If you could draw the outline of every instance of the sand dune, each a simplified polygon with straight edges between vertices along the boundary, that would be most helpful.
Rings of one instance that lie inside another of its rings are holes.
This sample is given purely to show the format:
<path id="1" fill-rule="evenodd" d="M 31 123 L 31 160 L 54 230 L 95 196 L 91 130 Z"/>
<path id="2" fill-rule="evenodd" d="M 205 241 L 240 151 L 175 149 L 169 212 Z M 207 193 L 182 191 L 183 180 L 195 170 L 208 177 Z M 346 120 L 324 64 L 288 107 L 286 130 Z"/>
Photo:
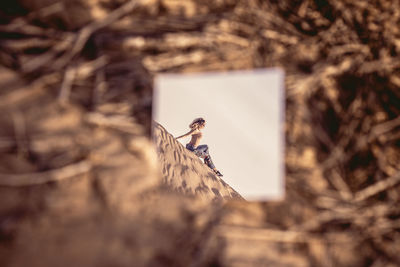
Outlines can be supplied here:
<path id="1" fill-rule="evenodd" d="M 206 165 L 195 155 L 182 146 L 164 127 L 157 123 L 154 123 L 153 132 L 154 138 L 157 148 L 157 152 L 161 166 L 164 184 L 176 191 L 189 195 L 193 195 L 208 200 L 233 199 L 244 199 L 236 191 L 220 178 L 214 174 L 212 170 Z"/>

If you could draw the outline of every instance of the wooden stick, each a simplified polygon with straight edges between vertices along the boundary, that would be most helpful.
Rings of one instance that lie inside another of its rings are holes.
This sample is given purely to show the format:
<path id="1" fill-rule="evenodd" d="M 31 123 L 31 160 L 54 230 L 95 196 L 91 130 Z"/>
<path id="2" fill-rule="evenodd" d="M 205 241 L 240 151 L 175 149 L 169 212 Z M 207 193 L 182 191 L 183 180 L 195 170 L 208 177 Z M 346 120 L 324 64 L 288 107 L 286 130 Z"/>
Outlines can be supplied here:
<path id="1" fill-rule="evenodd" d="M 366 188 L 359 191 L 355 194 L 354 200 L 358 202 L 362 201 L 379 193 L 386 190 L 391 187 L 396 185 L 396 184 L 400 183 L 400 171 L 395 174 L 395 175 L 388 178 L 384 180 L 378 182 Z"/>
<path id="2" fill-rule="evenodd" d="M 69 178 L 89 172 L 92 168 L 92 164 L 87 160 L 83 160 L 75 164 L 71 164 L 61 168 L 39 173 L 15 174 L 0 174 L 0 186 L 18 187 L 25 186 L 29 186 L 42 184 L 50 182 L 63 180 Z"/>
<path id="3" fill-rule="evenodd" d="M 73 46 L 71 50 L 56 61 L 55 66 L 55 70 L 63 67 L 82 50 L 84 46 L 92 34 L 97 31 L 111 24 L 126 15 L 134 9 L 138 4 L 143 2 L 138 0 L 132 0 L 118 8 L 112 12 L 105 18 L 91 23 L 80 30 L 76 38 Z"/>
<path id="4" fill-rule="evenodd" d="M 61 87 L 58 99 L 61 104 L 65 104 L 69 102 L 69 98 L 71 90 L 72 85 L 75 79 L 76 73 L 76 68 L 72 67 L 68 67 L 66 71 L 65 72 L 63 81 Z"/>

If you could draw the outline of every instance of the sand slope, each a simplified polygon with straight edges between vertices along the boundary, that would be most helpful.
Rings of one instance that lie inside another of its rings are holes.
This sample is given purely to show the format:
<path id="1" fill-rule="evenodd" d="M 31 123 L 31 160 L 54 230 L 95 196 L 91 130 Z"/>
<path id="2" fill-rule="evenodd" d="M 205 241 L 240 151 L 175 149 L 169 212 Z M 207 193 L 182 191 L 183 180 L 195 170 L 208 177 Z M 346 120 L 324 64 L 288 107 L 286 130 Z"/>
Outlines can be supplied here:
<path id="1" fill-rule="evenodd" d="M 157 148 L 157 152 L 161 166 L 164 184 L 177 191 L 189 195 L 195 195 L 207 200 L 228 199 L 234 198 L 237 199 L 243 199 L 238 193 L 219 177 L 215 175 L 209 167 L 202 162 L 202 160 L 182 146 L 164 127 L 157 123 L 154 123 L 153 131 L 154 138 Z"/>

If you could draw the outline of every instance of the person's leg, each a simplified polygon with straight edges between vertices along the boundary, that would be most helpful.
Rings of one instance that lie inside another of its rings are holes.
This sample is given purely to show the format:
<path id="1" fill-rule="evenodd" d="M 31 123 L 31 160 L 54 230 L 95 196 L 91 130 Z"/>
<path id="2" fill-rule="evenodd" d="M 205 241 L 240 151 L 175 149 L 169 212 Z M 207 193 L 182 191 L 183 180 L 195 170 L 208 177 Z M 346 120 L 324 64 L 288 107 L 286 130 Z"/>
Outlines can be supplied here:
<path id="1" fill-rule="evenodd" d="M 213 163 L 209 154 L 209 152 L 208 145 L 201 145 L 196 148 L 197 153 L 201 156 L 200 157 L 204 159 L 204 163 L 209 167 L 212 169 L 215 169 L 215 167 Z"/>
<path id="2" fill-rule="evenodd" d="M 195 152 L 196 155 L 203 159 L 208 156 L 208 146 L 206 145 L 200 145 L 196 147 Z"/>
<path id="3" fill-rule="evenodd" d="M 204 160 L 205 164 L 214 171 L 214 173 L 218 176 L 223 176 L 221 172 L 216 169 L 215 166 L 212 161 L 210 155 L 208 155 Z"/>
<path id="4" fill-rule="evenodd" d="M 205 157 L 204 161 L 208 167 L 212 168 L 210 169 L 215 169 L 215 166 L 212 161 L 210 156 L 206 156 L 208 157 Z"/>
<path id="5" fill-rule="evenodd" d="M 199 145 L 195 150 L 195 154 L 200 157 L 204 159 L 204 163 L 211 169 L 215 172 L 215 174 L 219 176 L 223 176 L 215 167 L 209 154 L 209 150 L 207 145 Z"/>

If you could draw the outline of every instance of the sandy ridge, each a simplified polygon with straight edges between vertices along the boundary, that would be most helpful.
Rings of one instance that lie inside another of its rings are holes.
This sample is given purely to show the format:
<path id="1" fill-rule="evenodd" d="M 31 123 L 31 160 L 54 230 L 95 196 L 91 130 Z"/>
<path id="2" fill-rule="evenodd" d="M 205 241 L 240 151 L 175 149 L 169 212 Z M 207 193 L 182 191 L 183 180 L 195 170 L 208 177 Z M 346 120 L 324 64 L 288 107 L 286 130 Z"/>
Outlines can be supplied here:
<path id="1" fill-rule="evenodd" d="M 165 128 L 155 121 L 153 127 L 153 138 L 157 148 L 157 152 L 163 177 L 163 183 L 174 190 L 187 195 L 193 195 L 208 200 L 237 199 L 243 199 L 238 193 L 223 180 L 217 176 L 195 155 L 182 146 Z"/>

